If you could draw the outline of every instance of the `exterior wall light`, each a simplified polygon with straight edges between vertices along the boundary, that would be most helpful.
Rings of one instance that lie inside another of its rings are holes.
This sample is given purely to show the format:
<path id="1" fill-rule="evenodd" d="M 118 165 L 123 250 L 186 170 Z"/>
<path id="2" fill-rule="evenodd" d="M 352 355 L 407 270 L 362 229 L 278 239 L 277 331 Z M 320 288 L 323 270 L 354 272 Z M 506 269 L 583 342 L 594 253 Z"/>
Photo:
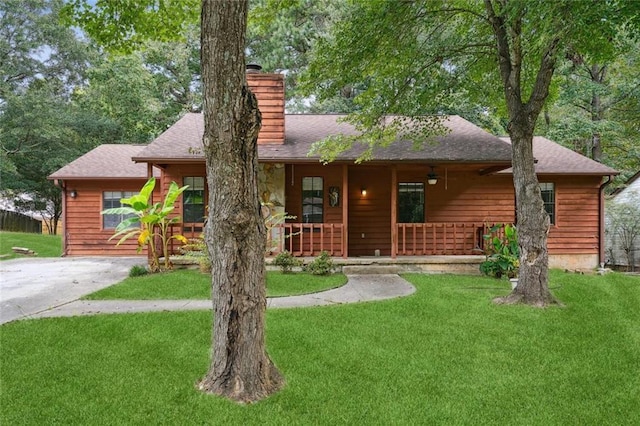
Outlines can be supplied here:
<path id="1" fill-rule="evenodd" d="M 438 177 L 435 173 L 434 168 L 435 167 L 431 166 L 431 171 L 428 175 L 427 177 L 427 181 L 429 185 L 433 185 L 437 184 L 438 178 Z"/>
<path id="2" fill-rule="evenodd" d="M 367 195 L 367 192 L 366 188 L 362 187 L 361 190 L 361 194 L 363 197 Z"/>
<path id="3" fill-rule="evenodd" d="M 71 190 L 69 194 L 72 199 L 73 199 L 77 198 L 78 194 L 76 190 L 74 189 L 75 190 Z"/>

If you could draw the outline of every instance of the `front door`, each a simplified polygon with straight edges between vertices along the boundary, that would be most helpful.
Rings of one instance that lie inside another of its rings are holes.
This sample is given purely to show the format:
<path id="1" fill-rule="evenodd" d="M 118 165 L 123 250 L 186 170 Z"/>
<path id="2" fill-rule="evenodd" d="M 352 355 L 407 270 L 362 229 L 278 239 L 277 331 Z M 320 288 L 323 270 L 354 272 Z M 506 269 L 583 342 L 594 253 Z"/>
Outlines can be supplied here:
<path id="1" fill-rule="evenodd" d="M 349 245 L 348 252 L 349 256 L 373 256 L 379 251 L 380 256 L 391 256 L 391 171 L 390 167 L 378 166 L 357 165 L 349 167 L 349 215 L 348 220 L 349 228 Z"/>

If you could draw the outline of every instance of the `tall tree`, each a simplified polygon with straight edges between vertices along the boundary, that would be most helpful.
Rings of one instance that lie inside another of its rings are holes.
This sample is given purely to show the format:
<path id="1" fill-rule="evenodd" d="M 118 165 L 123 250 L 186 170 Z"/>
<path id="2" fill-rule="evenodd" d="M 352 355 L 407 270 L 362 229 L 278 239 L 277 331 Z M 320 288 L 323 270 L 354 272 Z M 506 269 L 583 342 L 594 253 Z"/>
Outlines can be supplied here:
<path id="1" fill-rule="evenodd" d="M 598 161 L 620 170 L 623 175 L 618 179 L 621 183 L 640 168 L 640 144 L 637 140 L 637 129 L 640 124 L 640 41 L 630 37 L 622 30 L 614 40 L 615 51 L 606 62 L 597 62 L 592 58 L 576 53 L 570 54 L 558 69 L 559 79 L 557 100 L 545 108 L 545 119 L 539 126 L 539 130 L 555 140 Z"/>
<path id="2" fill-rule="evenodd" d="M 208 225 L 205 239 L 211 256 L 214 301 L 213 357 L 209 371 L 200 384 L 201 389 L 243 402 L 253 402 L 278 390 L 283 384 L 283 378 L 267 355 L 264 344 L 264 318 L 266 307 L 264 248 L 266 244 L 266 229 L 260 214 L 260 204 L 257 188 L 257 139 L 261 121 L 256 99 L 246 84 L 244 52 L 248 1 L 224 2 L 204 0 L 202 7 L 201 63 L 204 94 L 204 147 L 207 165 L 207 178 L 210 196 Z"/>
<path id="3" fill-rule="evenodd" d="M 260 203 L 257 191 L 257 140 L 261 119 L 256 100 L 246 84 L 244 55 L 248 7 L 248 1 L 227 1 L 201 0 L 201 59 L 205 131 L 204 146 L 210 195 L 209 216 L 205 237 L 212 260 L 212 293 L 214 312 L 212 358 L 209 371 L 198 385 L 201 390 L 246 403 L 260 400 L 284 386 L 284 379 L 266 353 L 264 329 L 266 302 L 266 288 L 264 258 L 266 239 L 265 225 L 259 214 Z M 170 3 L 141 0 L 123 4 L 117 1 L 97 3 L 95 8 L 81 0 L 77 0 L 71 12 L 89 33 L 108 46 L 126 49 L 146 39 L 169 36 L 165 31 L 158 33 L 157 26 L 171 19 L 169 27 L 182 29 L 194 13 L 184 10 L 193 3 L 176 2 Z"/>
<path id="4" fill-rule="evenodd" d="M 54 232 L 61 213 L 60 190 L 45 178 L 50 173 L 83 153 L 79 149 L 80 142 L 70 123 L 75 121 L 69 103 L 70 94 L 78 84 L 82 83 L 87 65 L 95 56 L 85 41 L 78 38 L 76 33 L 59 22 L 59 14 L 63 4 L 62 0 L 0 0 L 0 155 L 3 197 L 14 197 L 14 204 L 23 210 L 40 213 L 49 223 L 50 232 Z"/>
<path id="5" fill-rule="evenodd" d="M 536 122 L 548 96 L 558 58 L 571 51 L 593 56 L 603 56 L 613 51 L 609 47 L 617 31 L 625 26 L 638 26 L 638 3 L 631 1 L 588 2 L 531 0 L 527 1 L 485 0 L 481 3 L 453 0 L 421 0 L 409 2 L 356 1 L 325 41 L 319 43 L 308 74 L 311 90 L 330 96 L 348 84 L 367 81 L 367 89 L 355 99 L 362 109 L 352 119 L 366 129 L 378 126 L 380 116 L 391 113 L 419 114 L 436 110 L 438 100 L 449 95 L 453 89 L 463 87 L 478 100 L 500 102 L 512 143 L 512 157 L 521 262 L 519 284 L 512 294 L 496 301 L 544 306 L 556 302 L 548 289 L 548 266 L 547 237 L 549 219 L 544 210 L 534 166 L 532 142 Z"/>
<path id="6" fill-rule="evenodd" d="M 72 29 L 60 24 L 59 15 L 64 0 L 0 0 L 0 103 L 13 94 L 19 93 L 35 80 L 55 78 L 61 80 L 69 87 L 82 80 L 88 57 L 86 46 L 80 42 Z"/>

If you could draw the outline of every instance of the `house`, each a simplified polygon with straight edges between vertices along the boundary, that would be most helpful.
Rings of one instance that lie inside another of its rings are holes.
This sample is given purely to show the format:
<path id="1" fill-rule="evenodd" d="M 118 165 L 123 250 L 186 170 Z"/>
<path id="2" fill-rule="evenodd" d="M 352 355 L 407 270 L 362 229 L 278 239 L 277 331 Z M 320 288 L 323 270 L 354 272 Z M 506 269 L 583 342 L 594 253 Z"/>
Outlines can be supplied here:
<path id="1" fill-rule="evenodd" d="M 516 222 L 516 214 L 511 170 L 511 148 L 509 142 L 492 135 L 458 116 L 448 116 L 443 122 L 450 132 L 425 143 L 417 151 L 411 141 L 400 140 L 388 148 L 374 150 L 373 160 L 360 164 L 354 163 L 362 151 L 357 148 L 344 152 L 332 163 L 323 166 L 318 157 L 308 155 L 312 143 L 337 134 L 358 135 L 352 125 L 340 121 L 340 115 L 289 115 L 284 113 L 284 84 L 282 75 L 248 72 L 247 80 L 257 97 L 264 120 L 258 141 L 260 193 L 266 215 L 285 214 L 296 217 L 272 230 L 269 237 L 276 250 L 286 249 L 297 256 L 314 256 L 325 250 L 335 257 L 348 259 L 370 257 L 421 262 L 433 257 L 450 256 L 467 257 L 482 254 L 483 234 L 488 224 Z M 175 209 L 183 218 L 179 231 L 188 236 L 202 233 L 207 199 L 204 158 L 202 152 L 203 120 L 201 114 L 187 114 L 147 146 L 117 145 L 101 146 L 50 175 L 63 187 L 65 198 L 65 255 L 134 254 L 135 244 L 115 249 L 113 241 L 108 241 L 116 218 L 106 219 L 100 216 L 100 210 L 117 204 L 115 199 L 141 187 L 147 176 L 160 175 L 158 198 L 172 180 L 189 187 Z M 558 267 L 593 268 L 603 257 L 603 188 L 616 171 L 542 138 L 535 138 L 534 149 L 545 206 L 553 221 L 549 236 L 550 265 Z"/>
<path id="2" fill-rule="evenodd" d="M 605 219 L 606 221 L 607 233 L 605 242 L 606 248 L 606 263 L 617 266 L 622 266 L 629 267 L 633 270 L 640 266 L 640 230 L 637 228 L 640 215 L 640 171 L 628 179 L 624 186 L 613 192 L 610 201 L 610 207 L 623 204 L 629 204 L 635 207 L 635 214 L 621 218 L 617 218 L 618 225 L 622 225 L 622 228 L 614 229 L 614 217 L 615 213 L 608 209 Z M 624 247 L 630 249 L 629 253 L 625 252 Z"/>

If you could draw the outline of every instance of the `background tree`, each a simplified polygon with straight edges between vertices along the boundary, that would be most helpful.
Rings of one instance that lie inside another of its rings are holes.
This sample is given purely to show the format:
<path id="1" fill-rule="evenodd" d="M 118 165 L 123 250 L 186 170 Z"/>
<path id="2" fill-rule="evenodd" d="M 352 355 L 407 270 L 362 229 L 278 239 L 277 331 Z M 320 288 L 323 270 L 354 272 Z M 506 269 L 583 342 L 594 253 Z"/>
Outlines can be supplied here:
<path id="1" fill-rule="evenodd" d="M 578 53 L 572 53 L 561 64 L 558 70 L 559 78 L 556 100 L 545 109 L 545 120 L 539 124 L 538 130 L 549 137 L 597 161 L 602 162 L 621 171 L 618 181 L 623 182 L 640 168 L 640 146 L 637 135 L 637 130 L 640 123 L 640 43 L 621 31 L 617 34 L 613 43 L 615 50 L 607 61 L 599 63 Z"/>
<path id="2" fill-rule="evenodd" d="M 638 25 L 638 3 L 622 1 L 588 3 L 567 1 L 549 2 L 541 0 L 519 1 L 484 0 L 483 4 L 452 0 L 424 1 L 408 2 L 358 1 L 346 10 L 327 38 L 318 42 L 307 75 L 307 91 L 330 97 L 349 84 L 366 82 L 366 89 L 355 98 L 359 111 L 350 118 L 363 129 L 377 129 L 381 116 L 389 114 L 421 115 L 437 112 L 439 103 L 462 88 L 481 105 L 498 105 L 497 113 L 504 116 L 512 143 L 513 174 L 516 199 L 520 253 L 520 282 L 512 294 L 498 301 L 511 303 L 522 302 L 542 307 L 555 301 L 548 289 L 548 254 L 546 245 L 549 220 L 544 210 L 533 162 L 532 140 L 537 120 L 548 98 L 558 58 L 578 52 L 591 60 L 601 63 L 612 56 L 611 42 L 620 30 Z M 376 138 L 365 138 L 374 143 Z"/>
<path id="3" fill-rule="evenodd" d="M 635 255 L 640 245 L 640 192 L 636 191 L 630 191 L 623 199 L 617 200 L 613 200 L 607 204 L 607 233 L 611 243 L 610 252 L 611 257 L 610 261 L 616 264 L 614 256 L 617 252 L 621 251 L 625 257 L 627 269 L 631 271 L 635 271 Z"/>
<path id="4" fill-rule="evenodd" d="M 88 57 L 84 43 L 80 42 L 73 30 L 60 24 L 59 19 L 64 0 L 0 0 L 0 104 L 4 103 L 9 96 L 20 94 L 33 80 L 55 78 L 60 80 L 68 87 L 82 80 Z"/>

